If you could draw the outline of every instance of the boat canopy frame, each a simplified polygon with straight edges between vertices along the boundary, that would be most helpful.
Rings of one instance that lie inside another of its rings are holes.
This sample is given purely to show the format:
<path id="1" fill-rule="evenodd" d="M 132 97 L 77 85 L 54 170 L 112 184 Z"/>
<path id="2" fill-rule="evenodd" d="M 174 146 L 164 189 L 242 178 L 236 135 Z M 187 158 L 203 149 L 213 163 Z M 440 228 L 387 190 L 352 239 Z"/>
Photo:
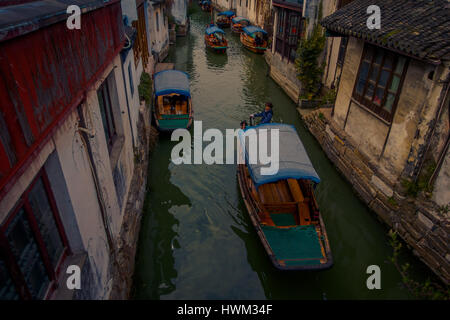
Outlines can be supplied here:
<path id="1" fill-rule="evenodd" d="M 263 35 L 267 35 L 268 34 L 265 30 L 260 28 L 256 26 L 246 26 L 248 27 L 244 27 L 243 30 L 246 34 L 254 38 L 254 34 L 259 32 L 263 34 Z"/>
<path id="2" fill-rule="evenodd" d="M 227 11 L 226 11 L 218 13 L 218 16 L 225 16 L 229 18 L 235 15 L 235 13 L 233 11 L 229 10 Z"/>
<path id="3" fill-rule="evenodd" d="M 314 168 L 294 126 L 288 124 L 276 123 L 267 123 L 249 127 L 243 130 L 241 129 L 238 134 L 247 167 L 254 183 L 257 187 L 264 184 L 287 179 L 304 179 L 309 180 L 317 184 L 320 182 L 320 178 Z M 267 150 L 271 150 L 271 134 L 270 130 L 279 129 L 279 149 L 278 172 L 271 175 L 262 175 L 260 169 L 269 166 L 268 164 L 261 164 L 258 158 L 257 163 L 249 163 L 249 154 L 246 145 L 247 141 L 246 136 L 250 135 L 248 131 L 253 129 L 257 136 L 256 138 L 259 144 L 259 129 L 267 129 Z"/>
<path id="4" fill-rule="evenodd" d="M 225 31 L 218 27 L 214 25 L 215 26 L 209 26 L 205 31 L 206 34 L 209 35 L 216 33 L 226 34 L 225 33 Z"/>
<path id="5" fill-rule="evenodd" d="M 243 21 L 245 21 L 249 23 L 250 23 L 249 19 L 246 18 L 241 16 L 236 17 L 232 18 L 232 22 L 235 23 L 239 23 Z"/>
<path id="6" fill-rule="evenodd" d="M 166 70 L 158 72 L 154 76 L 154 82 L 155 96 L 159 96 L 171 94 L 175 93 L 189 97 L 191 97 L 190 91 L 189 80 L 189 75 L 183 71 L 175 70 Z"/>

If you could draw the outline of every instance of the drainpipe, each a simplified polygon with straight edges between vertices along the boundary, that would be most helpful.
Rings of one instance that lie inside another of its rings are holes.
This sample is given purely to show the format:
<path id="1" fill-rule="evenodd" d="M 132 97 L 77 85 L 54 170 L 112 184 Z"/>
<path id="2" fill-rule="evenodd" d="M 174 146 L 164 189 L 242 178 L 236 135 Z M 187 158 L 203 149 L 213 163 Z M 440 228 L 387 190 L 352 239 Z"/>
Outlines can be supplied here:
<path id="1" fill-rule="evenodd" d="M 446 80 L 446 88 L 445 93 L 442 100 L 437 113 L 435 117 L 436 122 L 432 128 L 431 131 L 428 142 L 426 146 L 425 152 L 423 154 L 422 158 L 420 162 L 419 169 L 417 172 L 417 174 L 414 179 L 414 182 L 417 182 L 419 176 L 422 170 L 423 164 L 424 164 L 424 160 L 429 150 L 430 145 L 430 141 L 434 135 L 435 130 L 437 125 L 437 121 L 438 121 L 441 115 L 445 102 L 447 98 L 450 85 L 450 75 L 449 75 Z M 435 173 L 438 168 L 437 166 L 434 173 L 433 171 L 433 175 L 435 175 Z M 446 149 L 446 147 L 443 148 Z M 447 143 L 448 145 L 448 140 Z M 431 183 L 431 178 L 430 181 Z"/>

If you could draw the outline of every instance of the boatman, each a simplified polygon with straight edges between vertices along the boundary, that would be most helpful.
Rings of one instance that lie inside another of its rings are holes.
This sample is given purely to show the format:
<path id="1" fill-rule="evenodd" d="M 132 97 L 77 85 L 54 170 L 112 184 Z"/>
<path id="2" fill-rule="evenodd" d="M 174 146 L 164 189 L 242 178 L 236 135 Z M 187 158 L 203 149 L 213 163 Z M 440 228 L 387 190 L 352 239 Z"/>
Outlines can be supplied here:
<path id="1" fill-rule="evenodd" d="M 273 115 L 273 111 L 272 110 L 273 106 L 271 102 L 266 102 L 264 111 L 263 112 L 250 115 L 251 118 L 258 117 L 262 117 L 260 124 L 266 123 L 270 123 Z"/>

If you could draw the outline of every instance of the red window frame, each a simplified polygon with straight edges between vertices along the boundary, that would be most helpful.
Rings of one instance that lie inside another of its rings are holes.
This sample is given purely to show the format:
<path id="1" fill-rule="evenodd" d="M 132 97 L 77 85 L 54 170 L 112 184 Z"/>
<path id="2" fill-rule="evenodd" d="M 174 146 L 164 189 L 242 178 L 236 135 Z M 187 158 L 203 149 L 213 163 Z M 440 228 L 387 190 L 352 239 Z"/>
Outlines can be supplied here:
<path id="1" fill-rule="evenodd" d="M 353 89 L 352 97 L 362 106 L 366 108 L 387 122 L 391 123 L 397 107 L 398 102 L 402 89 L 403 84 L 409 64 L 409 59 L 383 48 L 375 46 L 369 43 L 365 43 Z M 362 93 L 358 93 L 357 87 L 362 73 L 363 63 L 368 64 L 367 74 L 364 81 L 364 85 L 362 89 Z M 388 72 L 388 78 L 384 87 L 379 87 L 380 76 L 383 71 Z M 377 88 L 383 89 L 384 93 L 383 98 L 377 103 L 374 102 Z M 393 95 L 394 99 L 391 106 L 390 112 L 384 108 L 388 95 Z M 391 91 L 391 85 L 394 77 L 399 78 L 395 91 Z M 387 56 L 393 61 L 391 67 L 385 67 L 385 62 Z M 396 69 L 400 60 L 403 60 L 402 69 L 399 73 Z M 371 95 L 367 96 L 369 83 L 374 87 Z M 374 80 L 370 79 L 373 71 L 376 76 Z M 381 62 L 375 62 L 378 56 L 381 56 Z M 380 55 L 376 54 L 381 53 Z"/>
<path id="2" fill-rule="evenodd" d="M 56 288 L 58 276 L 61 271 L 61 267 L 67 256 L 72 254 L 65 231 L 62 224 L 51 187 L 45 170 L 41 169 L 27 189 L 22 195 L 11 212 L 0 226 L 0 250 L 4 257 L 4 259 L 19 296 L 23 299 L 28 300 L 32 298 L 30 291 L 26 284 L 25 279 L 13 254 L 6 237 L 6 232 L 8 227 L 21 209 L 23 209 L 25 213 L 40 254 L 45 268 L 46 274 L 49 280 L 49 284 L 44 299 L 49 299 Z M 63 246 L 63 250 L 55 268 L 53 268 L 49 255 L 39 228 L 38 223 L 31 207 L 30 201 L 28 197 L 31 191 L 39 179 L 42 179 L 44 189 L 48 199 L 59 235 Z"/>

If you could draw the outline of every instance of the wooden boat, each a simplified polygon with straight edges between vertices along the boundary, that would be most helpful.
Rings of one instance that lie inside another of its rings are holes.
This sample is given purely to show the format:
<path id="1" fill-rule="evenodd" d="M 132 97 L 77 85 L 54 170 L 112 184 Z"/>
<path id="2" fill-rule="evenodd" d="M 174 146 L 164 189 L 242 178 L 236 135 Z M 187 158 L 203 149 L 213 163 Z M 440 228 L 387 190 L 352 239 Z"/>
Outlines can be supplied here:
<path id="1" fill-rule="evenodd" d="M 250 22 L 247 18 L 238 16 L 240 17 L 236 17 L 232 18 L 232 24 L 231 26 L 232 32 L 236 33 L 240 33 L 243 32 L 243 28 L 249 26 L 250 26 Z"/>
<path id="2" fill-rule="evenodd" d="M 205 0 L 201 2 L 201 7 L 203 11 L 207 12 L 211 11 L 212 8 L 211 1 L 207 0 Z"/>
<path id="3" fill-rule="evenodd" d="M 225 32 L 222 29 L 212 24 L 210 26 L 206 28 L 205 33 L 205 43 L 207 47 L 215 51 L 216 52 L 222 53 L 226 51 L 228 44 L 227 40 L 224 36 Z"/>
<path id="4" fill-rule="evenodd" d="M 156 125 L 159 131 L 169 131 L 181 128 L 188 128 L 191 126 L 193 117 L 193 111 L 189 85 L 189 76 L 184 72 L 176 70 L 165 70 L 155 74 L 153 82 L 154 84 L 153 92 L 154 98 L 154 105 L 153 112 Z"/>
<path id="5" fill-rule="evenodd" d="M 259 27 L 253 26 L 248 26 L 243 28 L 243 31 L 240 36 L 240 41 L 245 47 L 253 52 L 258 53 L 264 53 L 267 48 L 268 44 L 267 37 L 267 32 Z"/>
<path id="6" fill-rule="evenodd" d="M 239 130 L 239 140 L 242 147 L 240 155 L 241 159 L 237 172 L 240 189 L 252 222 L 262 243 L 274 266 L 281 270 L 320 270 L 329 268 L 333 265 L 331 251 L 325 227 L 314 194 L 315 185 L 321 181 L 312 165 L 301 141 L 294 127 L 286 124 L 270 123 Z M 259 139 L 260 129 L 267 129 L 267 139 L 270 140 L 271 134 L 270 130 L 279 129 L 279 170 L 270 175 L 262 175 L 261 168 L 262 164 L 257 161 L 249 162 L 248 146 L 250 140 L 248 136 L 251 132 Z M 253 132 L 248 131 L 254 128 Z"/>
<path id="7" fill-rule="evenodd" d="M 226 11 L 218 13 L 216 21 L 217 26 L 221 28 L 223 28 L 230 27 L 231 23 L 231 19 L 235 16 L 235 13 L 234 12 L 229 10 L 230 11 Z"/>

